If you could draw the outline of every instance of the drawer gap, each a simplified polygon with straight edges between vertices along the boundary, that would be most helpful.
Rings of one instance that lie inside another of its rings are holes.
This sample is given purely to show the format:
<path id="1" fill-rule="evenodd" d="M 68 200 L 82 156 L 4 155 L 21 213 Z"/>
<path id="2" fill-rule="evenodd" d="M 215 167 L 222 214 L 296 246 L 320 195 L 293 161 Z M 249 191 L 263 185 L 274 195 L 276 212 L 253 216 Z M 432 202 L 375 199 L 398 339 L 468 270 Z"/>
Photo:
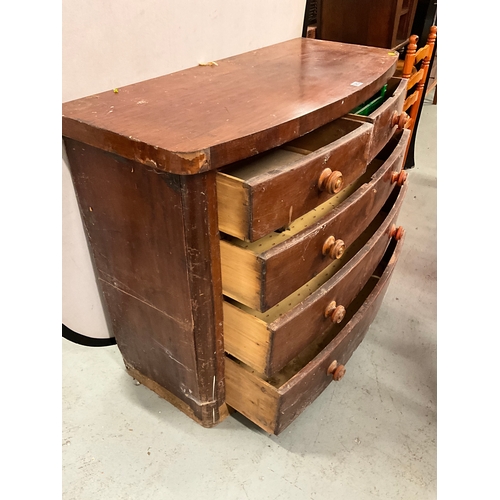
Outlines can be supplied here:
<path id="1" fill-rule="evenodd" d="M 348 247 L 342 258 L 336 260 L 315 277 L 309 281 L 292 294 L 287 297 L 271 308 L 264 312 L 251 308 L 225 295 L 224 299 L 228 302 L 269 325 L 289 310 L 297 305 L 313 293 L 324 284 L 335 274 L 340 271 L 359 250 L 361 250 L 381 225 L 388 213 L 381 210 L 368 227 L 353 244 Z"/>
<path id="2" fill-rule="evenodd" d="M 321 218 L 327 215 L 356 191 L 365 184 L 369 183 L 372 177 L 383 164 L 382 160 L 375 158 L 369 165 L 365 173 L 354 182 L 322 204 L 301 217 L 293 221 L 287 229 L 275 231 L 253 242 L 246 242 L 225 233 L 221 233 L 221 238 L 232 243 L 234 245 L 250 251 L 256 255 L 266 251 L 299 233 L 308 227 L 319 222 Z"/>
<path id="3" fill-rule="evenodd" d="M 381 275 L 371 277 L 360 293 L 346 310 L 345 323 L 335 325 L 319 337 L 295 358 L 290 361 L 282 370 L 267 380 L 267 382 L 277 388 L 282 386 L 302 369 L 320 353 L 337 335 L 343 328 L 343 327 L 354 315 L 362 305 L 371 292 L 375 287 Z"/>
<path id="4" fill-rule="evenodd" d="M 389 247 L 383 260 L 375 272 L 353 302 L 347 307 L 345 317 L 342 323 L 334 325 L 319 337 L 298 355 L 293 359 L 281 370 L 270 378 L 266 378 L 233 356 L 226 353 L 227 356 L 247 371 L 260 377 L 266 383 L 277 389 L 281 387 L 300 371 L 320 353 L 333 340 L 356 313 L 376 286 L 386 267 L 388 262 L 387 256 L 392 255 L 395 247 L 392 243 Z"/>
<path id="5" fill-rule="evenodd" d="M 389 158 L 394 151 L 396 147 L 400 141 L 404 130 L 399 130 L 394 133 L 387 143 L 383 148 L 376 156 L 376 160 L 383 162 L 389 159 Z"/>
<path id="6" fill-rule="evenodd" d="M 358 116 L 368 116 L 375 111 L 384 103 L 390 98 L 392 97 L 399 84 L 401 80 L 397 78 L 391 78 L 391 80 L 386 84 L 378 91 L 363 103 L 350 111 L 350 114 Z"/>
<path id="7" fill-rule="evenodd" d="M 235 178 L 244 183 L 258 176 L 263 175 L 278 170 L 284 169 L 303 157 L 303 154 L 288 150 L 281 147 L 257 155 L 248 159 L 233 164 L 227 168 L 220 170 L 225 174 Z"/>
<path id="8" fill-rule="evenodd" d="M 369 280 L 353 302 L 347 307 L 345 317 L 342 323 L 335 325 L 328 330 L 293 359 L 278 373 L 266 380 L 271 385 L 277 388 L 281 387 L 300 371 L 322 351 L 337 335 L 356 313 L 360 308 L 373 290 L 377 284 L 388 264 L 390 259 L 394 252 L 397 242 L 393 239 L 387 249 L 382 260 Z"/>
<path id="9" fill-rule="evenodd" d="M 301 137 L 283 145 L 282 148 L 289 151 L 298 153 L 303 155 L 307 155 L 324 147 L 358 129 L 363 124 L 349 119 L 342 118 L 325 125 Z"/>

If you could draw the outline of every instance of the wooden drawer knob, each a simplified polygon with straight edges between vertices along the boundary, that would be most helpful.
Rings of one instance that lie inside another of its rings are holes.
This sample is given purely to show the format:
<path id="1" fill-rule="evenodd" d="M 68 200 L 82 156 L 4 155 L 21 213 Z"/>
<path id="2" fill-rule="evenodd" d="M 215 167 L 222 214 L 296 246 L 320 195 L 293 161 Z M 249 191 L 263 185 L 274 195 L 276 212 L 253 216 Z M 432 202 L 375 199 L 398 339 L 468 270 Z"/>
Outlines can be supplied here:
<path id="1" fill-rule="evenodd" d="M 331 194 L 335 194 L 339 192 L 343 187 L 344 183 L 343 174 L 338 171 L 333 171 L 329 168 L 325 168 L 322 172 L 319 178 L 318 183 L 318 188 L 322 191 L 326 191 Z"/>
<path id="2" fill-rule="evenodd" d="M 331 317 L 332 323 L 340 323 L 344 318 L 346 311 L 343 305 L 337 305 L 335 301 L 331 301 L 327 306 L 324 313 L 325 317 Z"/>
<path id="3" fill-rule="evenodd" d="M 343 377 L 345 375 L 346 369 L 344 365 L 338 365 L 338 363 L 335 359 L 329 366 L 327 370 L 327 374 L 333 376 L 333 380 L 336 381 L 340 381 Z"/>
<path id="4" fill-rule="evenodd" d="M 329 255 L 330 258 L 335 259 L 340 259 L 343 255 L 345 251 L 345 243 L 341 239 L 335 240 L 334 236 L 329 236 L 325 241 L 323 245 L 322 251 L 323 255 Z"/>
<path id="5" fill-rule="evenodd" d="M 333 373 L 333 380 L 335 381 L 339 381 L 344 377 L 346 370 L 345 366 L 343 365 L 339 365 L 335 370 Z"/>
<path id="6" fill-rule="evenodd" d="M 344 319 L 346 312 L 344 306 L 340 305 L 335 308 L 334 312 L 331 317 L 333 323 L 339 323 Z"/>
<path id="7" fill-rule="evenodd" d="M 408 127 L 409 125 L 409 119 L 410 119 L 409 115 L 405 112 L 403 112 L 400 114 L 396 111 L 394 111 L 391 122 L 391 126 L 393 127 L 397 125 L 398 129 L 403 129 Z"/>
<path id="8" fill-rule="evenodd" d="M 397 226 L 393 223 L 390 229 L 389 236 L 393 238 L 397 241 L 399 241 L 403 236 L 405 232 L 404 228 L 402 226 L 396 227 Z"/>
<path id="9" fill-rule="evenodd" d="M 393 172 L 391 176 L 391 183 L 393 183 L 397 182 L 397 186 L 401 186 L 406 182 L 407 178 L 407 173 L 405 170 L 401 170 L 399 173 Z"/>

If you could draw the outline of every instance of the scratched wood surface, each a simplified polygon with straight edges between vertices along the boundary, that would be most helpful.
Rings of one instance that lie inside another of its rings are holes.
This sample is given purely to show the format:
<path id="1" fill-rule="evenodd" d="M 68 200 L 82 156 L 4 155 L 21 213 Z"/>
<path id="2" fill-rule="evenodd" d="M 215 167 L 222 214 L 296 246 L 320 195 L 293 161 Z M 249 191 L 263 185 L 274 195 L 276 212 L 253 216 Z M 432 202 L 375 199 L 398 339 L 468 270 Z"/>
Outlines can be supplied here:
<path id="1" fill-rule="evenodd" d="M 347 116 L 372 123 L 374 128 L 370 145 L 370 149 L 368 155 L 368 160 L 371 161 L 381 150 L 387 143 L 393 134 L 397 126 L 392 124 L 394 112 L 400 113 L 402 112 L 406 94 L 406 87 L 407 81 L 399 78 L 392 78 L 389 82 L 387 91 L 390 96 L 385 102 L 369 115 L 367 117 L 349 114 Z"/>
<path id="2" fill-rule="evenodd" d="M 148 386 L 169 400 L 183 402 L 177 407 L 190 409 L 189 415 L 204 426 L 213 426 L 228 414 L 225 410 L 220 260 L 217 233 L 215 171 L 188 178 L 159 172 L 131 161 L 70 139 L 65 139 L 71 173 L 90 250 L 109 323 L 127 367 L 155 383 Z"/>
<path id="3" fill-rule="evenodd" d="M 288 226 L 294 220 L 330 198 L 332 194 L 319 188 L 319 178 L 324 169 L 341 172 L 344 186 L 351 184 L 365 171 L 368 163 L 367 157 L 373 127 L 369 124 L 341 118 L 279 148 L 228 170 L 226 174 L 242 181 L 239 189 L 246 194 L 238 197 L 233 194 L 233 202 L 219 210 L 219 223 L 222 231 L 227 227 L 226 220 L 234 220 L 235 212 L 241 206 L 241 211 L 238 234 L 228 233 L 249 241 L 254 241 L 279 228 Z M 291 158 L 285 155 L 282 166 L 277 161 L 267 167 L 267 156 L 274 160 L 274 153 L 290 149 Z M 219 199 L 228 198 L 228 186 L 220 183 L 218 190 Z M 293 155 L 294 150 L 303 153 Z M 220 173 L 219 177 L 225 176 Z"/>
<path id="4" fill-rule="evenodd" d="M 299 38 L 218 61 L 217 65 L 196 67 L 120 88 L 115 94 L 114 89 L 63 104 L 62 135 L 165 171 L 182 174 L 190 174 L 217 168 L 277 146 L 298 137 L 345 114 L 371 96 L 389 80 L 396 68 L 397 55 L 384 49 L 303 38 Z"/>
<path id="5" fill-rule="evenodd" d="M 348 248 L 367 227 L 383 206 L 395 186 L 391 181 L 391 173 L 400 171 L 410 132 L 406 130 L 395 135 L 384 151 L 380 155 L 380 160 L 385 160 L 379 168 L 373 173 L 368 169 L 365 175 L 372 177 L 366 180 L 362 177 L 363 184 L 342 203 L 325 216 L 318 212 L 317 222 L 287 239 L 266 250 L 254 254 L 254 260 L 250 259 L 252 252 L 245 259 L 241 257 L 241 248 L 237 247 L 238 253 L 234 255 L 231 251 L 231 242 L 221 241 L 222 254 L 228 262 L 223 261 L 222 269 L 223 289 L 228 296 L 260 311 L 265 311 L 278 303 L 329 265 L 333 261 L 327 256 L 323 255 L 322 248 L 326 239 L 330 236 L 343 240 Z M 243 289 L 237 285 L 239 276 L 248 284 Z M 258 242 L 244 246 L 258 250 Z M 232 240 L 233 247 L 239 242 Z"/>
<path id="6" fill-rule="evenodd" d="M 275 376 L 266 381 L 248 366 L 230 358 L 226 357 L 226 396 L 228 405 L 237 410 L 269 433 L 279 434 L 307 408 L 332 381 L 332 377 L 326 371 L 334 359 L 340 364 L 346 364 L 365 336 L 371 323 L 376 316 L 388 287 L 404 241 L 404 236 L 399 242 L 391 241 L 381 264 L 374 274 L 378 277 L 371 278 L 347 311 L 346 322 L 335 326 L 319 339 L 303 351 Z"/>
<path id="7" fill-rule="evenodd" d="M 358 294 L 374 272 L 380 262 L 391 239 L 390 232 L 391 225 L 396 222 L 406 193 L 406 186 L 396 188 L 397 193 L 393 192 L 391 198 L 396 194 L 393 207 L 380 227 L 359 253 L 336 275 L 312 296 L 307 298 L 302 305 L 279 318 L 271 327 L 272 331 L 272 340 L 267 361 L 266 375 L 271 375 L 285 366 L 289 361 L 331 325 L 331 319 L 324 316 L 324 312 L 328 304 L 332 301 L 347 308 Z"/>
<path id="8" fill-rule="evenodd" d="M 383 210 L 377 216 L 367 229 L 345 253 L 342 260 L 346 259 L 337 271 L 328 268 L 291 296 L 265 313 L 260 313 L 235 302 L 224 302 L 224 339 L 226 351 L 266 377 L 270 377 L 280 370 L 301 351 L 331 326 L 331 320 L 323 315 L 327 306 L 332 300 L 346 308 L 358 294 L 378 265 L 391 238 L 390 233 L 391 226 L 396 220 L 404 198 L 406 186 L 395 189 Z M 389 214 L 385 211 L 391 207 Z"/>

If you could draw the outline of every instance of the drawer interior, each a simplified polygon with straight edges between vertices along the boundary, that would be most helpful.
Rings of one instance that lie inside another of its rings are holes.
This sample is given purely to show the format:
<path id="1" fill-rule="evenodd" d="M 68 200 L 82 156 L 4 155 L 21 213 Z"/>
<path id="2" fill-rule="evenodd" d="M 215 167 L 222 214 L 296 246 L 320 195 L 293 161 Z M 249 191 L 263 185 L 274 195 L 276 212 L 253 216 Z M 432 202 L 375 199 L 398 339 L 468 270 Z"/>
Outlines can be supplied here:
<path id="1" fill-rule="evenodd" d="M 258 311 L 225 296 L 226 301 L 253 316 L 266 324 L 270 324 L 291 309 L 297 305 L 327 282 L 332 276 L 342 269 L 357 252 L 362 249 L 368 241 L 378 229 L 383 222 L 387 214 L 383 209 L 375 218 L 368 227 L 354 243 L 347 248 L 344 254 L 341 258 L 334 261 L 319 274 L 296 291 L 277 304 L 273 307 L 264 312 Z"/>
<path id="2" fill-rule="evenodd" d="M 349 186 L 320 205 L 291 222 L 289 226 L 267 234 L 255 241 L 249 242 L 222 233 L 220 242 L 223 294 L 260 311 L 266 311 L 288 296 L 330 265 L 333 262 L 322 254 L 322 246 L 330 233 L 344 241 L 347 248 L 352 245 L 381 209 L 394 187 L 390 180 L 390 171 L 399 168 L 408 135 L 408 130 L 401 134 L 395 134 L 390 146 L 395 148 L 392 152 L 388 149 L 389 156 L 385 155 L 371 161 L 364 174 Z"/>
<path id="3" fill-rule="evenodd" d="M 322 148 L 344 137 L 358 129 L 361 125 L 361 123 L 346 118 L 342 118 L 327 124 L 313 131 L 282 146 L 288 150 L 303 154 L 309 154 Z"/>
<path id="4" fill-rule="evenodd" d="M 383 259 L 369 280 L 353 302 L 349 306 L 346 310 L 346 315 L 343 323 L 335 325 L 311 344 L 278 373 L 266 381 L 275 387 L 279 387 L 290 380 L 294 376 L 308 363 L 316 357 L 336 336 L 342 329 L 345 324 L 350 320 L 363 304 L 377 284 L 394 252 L 397 242 L 392 240 L 385 254 Z"/>
<path id="5" fill-rule="evenodd" d="M 345 365 L 365 335 L 370 324 L 379 308 L 398 258 L 403 241 L 392 240 L 379 265 L 357 296 L 347 308 L 345 319 L 347 323 L 333 325 L 325 332 L 313 341 L 280 370 L 267 377 L 260 374 L 249 366 L 232 356 L 226 354 L 225 370 L 226 376 L 226 398 L 227 404 L 241 413 L 268 432 L 279 435 L 332 381 L 332 377 L 328 373 L 328 369 L 334 359 Z"/>
<path id="6" fill-rule="evenodd" d="M 268 173 L 276 174 L 283 170 L 293 167 L 295 161 L 302 159 L 304 155 L 307 155 L 320 149 L 338 140 L 361 127 L 363 123 L 344 118 L 340 118 L 317 129 L 299 138 L 284 144 L 279 147 L 233 164 L 222 170 L 223 173 L 234 178 L 242 183 L 249 183 L 254 179 Z"/>
<path id="7" fill-rule="evenodd" d="M 221 238 L 236 246 L 251 252 L 257 255 L 270 249 L 278 244 L 283 242 L 316 223 L 344 201 L 363 185 L 370 182 L 372 177 L 386 160 L 383 157 L 372 160 L 365 173 L 354 182 L 332 197 L 322 204 L 292 222 L 288 227 L 277 230 L 253 242 L 246 242 L 237 238 L 225 234 L 221 234 Z M 394 143 L 392 143 L 392 149 L 394 149 Z"/>
<path id="8" fill-rule="evenodd" d="M 225 354 L 242 368 L 250 373 L 258 376 L 261 381 L 263 390 L 277 390 L 292 379 L 296 375 L 310 362 L 319 354 L 323 351 L 328 344 L 334 339 L 361 307 L 375 287 L 383 273 L 394 251 L 397 242 L 392 240 L 381 262 L 374 273 L 353 302 L 347 307 L 345 317 L 342 323 L 333 325 L 332 327 L 321 335 L 297 356 L 293 359 L 281 370 L 271 377 L 266 379 L 263 375 L 259 374 L 236 358 Z"/>
<path id="9" fill-rule="evenodd" d="M 388 83 L 383 86 L 380 90 L 368 99 L 363 103 L 350 111 L 351 114 L 359 116 L 368 116 L 376 110 L 393 95 L 402 80 L 398 78 L 391 78 Z"/>
<path id="10" fill-rule="evenodd" d="M 402 188 L 396 187 L 387 202 L 364 232 L 350 245 L 341 259 L 335 261 L 300 288 L 271 308 L 262 312 L 226 297 L 224 304 L 224 324 L 225 346 L 226 352 L 239 358 L 250 365 L 259 373 L 273 373 L 270 367 L 279 362 L 273 353 L 275 342 L 285 342 L 285 336 L 293 332 L 288 326 L 283 327 L 287 334 L 282 333 L 283 326 L 290 322 L 290 318 L 295 318 L 310 307 L 311 301 L 322 300 L 323 294 L 320 290 L 326 283 L 358 254 L 376 234 L 380 234 L 381 228 L 388 228 L 388 218 L 393 219 L 394 215 L 394 210 Z M 286 344 L 292 349 L 296 342 L 296 338 Z M 315 337 L 321 333 L 316 325 L 314 335 Z M 358 286 L 363 287 L 364 282 L 360 282 Z"/>

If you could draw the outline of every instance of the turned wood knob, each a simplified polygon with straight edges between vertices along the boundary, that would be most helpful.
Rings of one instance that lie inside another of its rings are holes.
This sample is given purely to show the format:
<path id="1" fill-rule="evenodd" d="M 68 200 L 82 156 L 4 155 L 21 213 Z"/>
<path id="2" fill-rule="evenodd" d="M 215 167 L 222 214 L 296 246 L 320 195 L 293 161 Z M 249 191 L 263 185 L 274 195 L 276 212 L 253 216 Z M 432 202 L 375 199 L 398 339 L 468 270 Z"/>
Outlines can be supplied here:
<path id="1" fill-rule="evenodd" d="M 340 323 L 343 319 L 345 315 L 346 311 L 344 307 L 345 306 L 340 305 L 335 308 L 335 309 L 331 317 L 332 322 L 335 323 Z"/>
<path id="2" fill-rule="evenodd" d="M 327 370 L 327 374 L 329 375 L 333 375 L 333 373 L 337 367 L 338 365 L 338 364 L 337 360 L 334 360 L 329 366 Z"/>
<path id="3" fill-rule="evenodd" d="M 327 370 L 327 374 L 333 376 L 333 380 L 338 381 L 342 379 L 345 374 L 346 369 L 344 365 L 338 365 L 338 364 L 337 360 L 334 360 L 329 366 Z"/>
<path id="4" fill-rule="evenodd" d="M 402 226 L 396 227 L 397 226 L 393 223 L 390 229 L 389 235 L 397 241 L 399 241 L 403 236 L 405 231 L 403 227 Z"/>
<path id="5" fill-rule="evenodd" d="M 318 182 L 318 188 L 322 191 L 326 191 L 331 194 L 335 194 L 339 192 L 343 187 L 344 183 L 343 174 L 338 171 L 333 171 L 329 168 L 325 168 L 320 175 Z"/>
<path id="6" fill-rule="evenodd" d="M 329 255 L 330 258 L 335 259 L 340 259 L 345 251 L 345 244 L 342 239 L 335 240 L 334 236 L 329 236 L 325 241 L 323 245 L 322 250 L 323 255 Z"/>
<path id="7" fill-rule="evenodd" d="M 338 239 L 340 240 L 336 240 L 332 248 L 331 249 L 329 254 L 330 258 L 335 259 L 340 259 L 343 255 L 345 251 L 345 244 L 342 240 Z"/>
<path id="8" fill-rule="evenodd" d="M 339 381 L 344 377 L 346 370 L 346 369 L 344 365 L 340 365 L 334 370 L 333 375 L 333 380 L 335 381 Z"/>
<path id="9" fill-rule="evenodd" d="M 397 125 L 398 129 L 403 129 L 408 127 L 409 125 L 409 119 L 410 119 L 409 115 L 405 112 L 403 112 L 400 114 L 396 111 L 394 111 L 391 122 L 391 126 L 393 127 Z"/>
<path id="10" fill-rule="evenodd" d="M 324 316 L 327 317 L 331 317 L 332 323 L 340 323 L 344 318 L 346 311 L 343 305 L 337 305 L 335 301 L 331 301 L 325 309 Z"/>
<path id="11" fill-rule="evenodd" d="M 401 186 L 406 182 L 407 178 L 407 173 L 405 170 L 401 170 L 399 173 L 393 172 L 391 176 L 391 183 L 393 183 L 397 182 L 397 186 Z"/>

